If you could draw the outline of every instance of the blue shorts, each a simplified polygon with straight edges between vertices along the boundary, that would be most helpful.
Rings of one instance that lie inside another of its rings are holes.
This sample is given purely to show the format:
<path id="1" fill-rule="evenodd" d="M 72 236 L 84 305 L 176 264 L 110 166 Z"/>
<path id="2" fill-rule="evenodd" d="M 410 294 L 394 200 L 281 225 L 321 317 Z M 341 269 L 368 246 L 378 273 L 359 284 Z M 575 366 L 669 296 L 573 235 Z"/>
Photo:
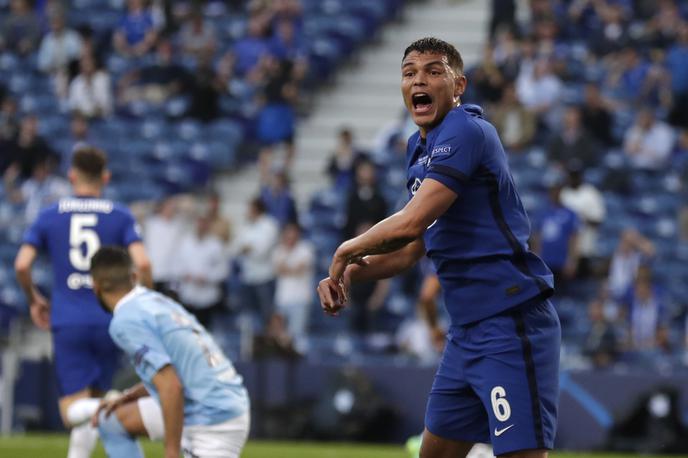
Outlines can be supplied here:
<path id="1" fill-rule="evenodd" d="M 425 421 L 426 428 L 433 434 L 447 439 L 478 443 L 492 443 L 495 455 L 529 449 L 552 449 L 555 436 L 559 390 L 558 380 L 561 332 L 557 313 L 550 302 L 538 300 L 471 324 L 452 327 L 449 332 L 444 352 L 428 400 Z"/>
<path id="2" fill-rule="evenodd" d="M 54 360 L 60 395 L 64 396 L 72 394 L 89 387 L 103 392 L 110 389 L 113 375 L 117 366 L 119 351 L 109 335 L 108 326 L 65 326 L 52 329 L 54 352 Z"/>

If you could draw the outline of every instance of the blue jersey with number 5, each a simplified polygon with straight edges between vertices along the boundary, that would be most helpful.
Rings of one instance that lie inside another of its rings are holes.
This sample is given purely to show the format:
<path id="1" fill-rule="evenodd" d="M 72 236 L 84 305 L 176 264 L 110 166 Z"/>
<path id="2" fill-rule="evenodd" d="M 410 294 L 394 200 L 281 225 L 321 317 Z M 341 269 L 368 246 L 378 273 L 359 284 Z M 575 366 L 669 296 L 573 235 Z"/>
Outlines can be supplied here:
<path id="1" fill-rule="evenodd" d="M 53 269 L 53 283 L 51 297 L 51 324 L 53 328 L 76 325 L 107 325 L 111 317 L 100 308 L 92 290 L 92 282 L 89 273 L 91 256 L 103 245 L 117 245 L 126 247 L 133 243 L 141 240 L 134 218 L 125 206 L 103 199 L 80 197 L 63 198 L 57 203 L 43 210 L 24 236 L 23 243 L 34 246 L 37 250 L 48 254 Z"/>
<path id="2" fill-rule="evenodd" d="M 217 424 L 247 413 L 249 401 L 242 379 L 208 333 L 193 316 L 179 304 L 160 294 L 140 286 L 134 289 L 117 304 L 109 329 L 112 339 L 129 357 L 137 373 L 152 396 L 159 398 L 152 378 L 165 366 L 172 365 L 182 383 L 184 394 L 184 425 L 208 425 Z"/>

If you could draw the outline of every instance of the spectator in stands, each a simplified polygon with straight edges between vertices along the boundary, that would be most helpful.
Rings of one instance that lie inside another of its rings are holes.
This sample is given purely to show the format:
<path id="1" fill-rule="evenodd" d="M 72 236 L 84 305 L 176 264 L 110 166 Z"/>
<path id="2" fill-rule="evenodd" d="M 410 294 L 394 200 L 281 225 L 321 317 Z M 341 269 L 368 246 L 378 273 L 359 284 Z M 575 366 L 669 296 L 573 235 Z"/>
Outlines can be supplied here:
<path id="1" fill-rule="evenodd" d="M 307 334 L 308 319 L 313 301 L 313 295 L 315 260 L 315 252 L 311 244 L 301 238 L 301 229 L 296 222 L 289 222 L 282 230 L 280 242 L 273 255 L 273 261 L 276 274 L 276 283 L 275 304 L 278 312 L 286 318 L 290 335 L 296 338 L 303 337 Z"/>
<path id="2" fill-rule="evenodd" d="M 262 60 L 266 75 L 266 83 L 259 103 L 260 109 L 257 122 L 257 136 L 262 145 L 259 158 L 262 176 L 266 175 L 272 166 L 274 150 L 277 146 L 284 145 L 285 153 L 283 167 L 288 170 L 291 166 L 295 152 L 294 139 L 296 124 L 296 117 L 295 106 L 298 96 L 298 85 L 293 74 L 294 66 L 291 61 L 279 61 L 271 57 L 267 57 Z"/>
<path id="3" fill-rule="evenodd" d="M 653 282 L 652 272 L 648 266 L 640 266 L 634 285 L 626 299 L 626 303 L 628 310 L 630 334 L 630 347 L 635 350 L 649 350 L 658 348 L 658 331 L 667 325 L 667 320 L 665 304 L 657 287 Z"/>
<path id="4" fill-rule="evenodd" d="M 204 20 L 202 11 L 198 6 L 192 10 L 189 16 L 184 22 L 179 33 L 179 39 L 183 52 L 188 55 L 197 59 L 206 59 L 214 55 L 217 45 L 217 36 L 215 28 L 212 23 Z"/>
<path id="5" fill-rule="evenodd" d="M 355 171 L 355 180 L 353 188 L 349 192 L 348 201 L 347 199 L 346 221 L 343 232 L 343 238 L 346 240 L 353 238 L 358 232 L 361 226 L 371 226 L 382 220 L 387 216 L 388 208 L 387 204 L 377 185 L 376 169 L 374 164 L 370 160 L 366 159 L 358 162 Z"/>
<path id="6" fill-rule="evenodd" d="M 614 56 L 612 63 L 609 67 L 607 86 L 614 91 L 616 97 L 619 101 L 636 105 L 641 103 L 646 93 L 646 83 L 650 66 L 635 47 L 628 46 Z"/>
<path id="7" fill-rule="evenodd" d="M 235 66 L 235 70 L 238 76 L 245 76 L 255 69 L 262 58 L 270 53 L 270 48 L 269 43 L 266 37 L 267 29 L 267 24 L 265 16 L 255 14 L 248 18 L 248 26 L 247 34 L 243 37 L 237 40 L 233 47 L 233 51 L 236 61 Z"/>
<path id="8" fill-rule="evenodd" d="M 651 108 L 644 108 L 639 111 L 634 124 L 626 133 L 624 140 L 624 150 L 634 167 L 647 170 L 659 170 L 666 167 L 675 141 L 675 135 L 671 128 L 665 123 L 656 119 L 654 112 Z"/>
<path id="9" fill-rule="evenodd" d="M 331 179 L 335 188 L 340 189 L 348 189 L 351 185 L 353 181 L 355 164 L 367 154 L 355 146 L 353 131 L 349 127 L 344 127 L 339 129 L 337 144 L 328 165 L 327 172 Z"/>
<path id="10" fill-rule="evenodd" d="M 265 206 L 260 198 L 256 197 L 250 202 L 247 223 L 237 235 L 235 242 L 235 247 L 241 266 L 243 296 L 245 305 L 253 311 L 257 311 L 265 323 L 274 311 L 275 271 L 272 259 L 272 253 L 278 241 L 279 233 L 278 223 L 272 217 L 268 215 Z"/>
<path id="11" fill-rule="evenodd" d="M 580 108 L 576 106 L 568 106 L 563 113 L 563 120 L 561 128 L 553 132 L 547 146 L 547 154 L 550 161 L 562 165 L 573 159 L 577 159 L 586 168 L 595 166 L 599 164 L 598 150 L 592 139 L 592 136 L 586 131 L 582 125 Z"/>
<path id="12" fill-rule="evenodd" d="M 593 260 L 598 257 L 597 242 L 598 227 L 602 224 L 606 216 L 606 209 L 603 196 L 597 188 L 589 183 L 585 183 L 583 179 L 583 169 L 580 162 L 574 160 L 567 165 L 568 171 L 568 182 L 561 192 L 561 201 L 563 205 L 575 212 L 581 221 L 581 226 L 578 238 L 578 245 L 579 263 L 577 271 L 579 276 L 587 276 L 591 274 Z"/>
<path id="13" fill-rule="evenodd" d="M 266 321 L 264 332 L 255 336 L 253 344 L 254 348 L 253 355 L 255 359 L 271 359 L 275 358 L 292 359 L 299 359 L 301 355 L 294 345 L 294 337 L 290 335 L 285 317 L 278 313 L 272 313 Z"/>
<path id="14" fill-rule="evenodd" d="M 598 299 L 594 299 L 588 307 L 588 316 L 590 323 L 589 330 L 583 345 L 583 353 L 591 359 L 594 366 L 601 369 L 606 368 L 613 364 L 617 358 L 620 351 L 620 344 L 618 332 L 613 323 L 609 321 L 605 315 L 603 302 Z"/>
<path id="15" fill-rule="evenodd" d="M 215 316 L 223 309 L 224 303 L 223 284 L 229 273 L 229 260 L 226 247 L 222 240 L 211 232 L 211 220 L 204 216 L 197 219 L 195 231 L 184 236 L 175 252 L 176 277 L 179 282 L 177 290 L 179 298 L 189 311 L 195 315 L 201 324 L 208 328 Z"/>
<path id="16" fill-rule="evenodd" d="M 71 83 L 69 87 L 68 104 L 71 110 L 78 112 L 89 118 L 97 118 L 108 117 L 111 113 L 113 109 L 113 99 L 109 73 L 98 67 L 97 63 L 92 55 L 88 54 L 84 54 L 81 58 L 80 63 L 80 73 Z"/>
<path id="17" fill-rule="evenodd" d="M 489 25 L 489 33 L 490 39 L 494 39 L 496 32 L 500 29 L 506 29 L 515 30 L 517 26 L 515 18 L 516 10 L 516 4 L 515 0 L 492 0 L 491 5 L 491 17 Z"/>
<path id="18" fill-rule="evenodd" d="M 561 201 L 562 185 L 557 183 L 549 188 L 549 202 L 537 217 L 537 223 L 535 227 L 533 249 L 543 260 L 554 274 L 556 288 L 562 287 L 561 291 L 566 291 L 569 282 L 575 277 L 578 266 L 578 236 L 580 228 L 580 221 L 576 213 L 563 205 Z"/>
<path id="19" fill-rule="evenodd" d="M 143 100 L 155 105 L 162 104 L 172 97 L 182 93 L 188 88 L 190 77 L 184 67 L 173 62 L 173 45 L 168 39 L 162 39 L 158 42 L 155 62 L 138 70 L 133 70 L 120 79 L 118 86 L 119 99 L 122 104 Z"/>
<path id="20" fill-rule="evenodd" d="M 510 82 L 504 88 L 502 99 L 496 106 L 491 117 L 492 121 L 499 133 L 500 137 L 505 148 L 509 152 L 518 152 L 531 145 L 535 135 L 536 127 L 536 118 L 519 100 L 516 94 L 515 86 Z"/>
<path id="21" fill-rule="evenodd" d="M 18 109 L 16 99 L 8 95 L 5 95 L 0 102 L 0 146 L 5 145 L 9 142 L 15 139 L 19 131 L 20 122 L 19 124 Z M 8 157 L 3 154 L 3 158 L 5 159 Z"/>
<path id="22" fill-rule="evenodd" d="M 261 199 L 267 209 L 267 213 L 277 221 L 280 227 L 284 227 L 288 223 L 297 221 L 297 214 L 296 205 L 290 190 L 289 179 L 285 171 L 280 170 L 272 173 L 267 183 L 262 186 L 261 191 Z"/>
<path id="23" fill-rule="evenodd" d="M 37 117 L 33 115 L 28 115 L 22 119 L 19 132 L 15 140 L 9 143 L 4 152 L 11 160 L 11 166 L 5 173 L 17 174 L 18 179 L 23 180 L 28 179 L 33 176 L 35 167 L 40 163 L 47 159 L 51 161 L 53 165 L 59 163 L 60 157 L 38 133 L 38 128 L 39 122 Z M 10 171 L 10 169 L 16 169 L 16 171 Z"/>
<path id="24" fill-rule="evenodd" d="M 70 153 L 83 146 L 88 145 L 93 143 L 92 139 L 89 133 L 89 125 L 88 118 L 77 112 L 73 114 L 70 124 L 70 129 L 71 139 L 73 143 L 68 152 Z"/>
<path id="25" fill-rule="evenodd" d="M 469 80 L 475 89 L 477 100 L 486 104 L 498 102 L 502 97 L 502 93 L 505 83 L 505 79 L 499 67 L 496 65 L 494 55 L 494 46 L 489 43 L 484 46 L 483 57 L 479 64 L 472 70 L 469 76 Z"/>
<path id="26" fill-rule="evenodd" d="M 145 0 L 127 0 L 127 11 L 121 20 L 113 35 L 113 47 L 119 54 L 125 57 L 139 57 L 148 53 L 154 47 L 157 37 L 157 32 L 152 14 L 145 4 Z"/>
<path id="27" fill-rule="evenodd" d="M 6 50 L 23 56 L 28 55 L 37 48 L 41 37 L 41 31 L 39 22 L 36 16 L 32 10 L 28 0 L 10 0 L 10 13 L 4 20 L 0 28 L 0 51 Z"/>
<path id="28" fill-rule="evenodd" d="M 68 67 L 71 61 L 79 59 L 82 48 L 82 41 L 80 35 L 75 31 L 66 27 L 66 23 L 64 13 L 59 7 L 50 11 L 50 30 L 44 37 L 41 43 L 37 59 L 37 63 L 39 70 L 52 76 L 56 94 L 62 99 L 66 98 L 68 83 Z"/>
<path id="29" fill-rule="evenodd" d="M 561 80 L 552 72 L 550 64 L 548 61 L 541 59 L 535 62 L 531 72 L 525 67 L 523 67 L 516 82 L 516 88 L 519 99 L 527 108 L 539 116 L 547 116 L 559 101 L 563 87 Z"/>
<path id="30" fill-rule="evenodd" d="M 395 337 L 397 347 L 404 353 L 417 358 L 421 363 L 432 365 L 437 363 L 444 348 L 444 343 L 446 332 L 438 322 L 437 311 L 437 299 L 441 291 L 439 280 L 433 270 L 425 276 L 418 299 L 415 316 L 403 322 L 397 331 Z"/>
<path id="31" fill-rule="evenodd" d="M 199 60 L 191 82 L 189 96 L 190 94 L 191 100 L 187 115 L 204 122 L 210 122 L 218 118 L 220 114 L 219 100 L 220 94 L 226 90 L 227 81 L 221 81 L 213 66 L 211 58 L 204 58 Z"/>
<path id="32" fill-rule="evenodd" d="M 273 36 L 270 41 L 270 54 L 280 61 L 289 61 L 293 63 L 302 62 L 306 60 L 306 50 L 295 29 L 295 25 L 292 20 L 286 19 L 280 19 L 274 25 L 275 31 Z"/>
<path id="33" fill-rule="evenodd" d="M 221 214 L 221 199 L 220 195 L 217 191 L 213 190 L 209 194 L 207 200 L 207 211 L 205 215 L 210 220 L 211 228 L 211 232 L 226 244 L 230 242 L 232 234 L 231 222 Z"/>
<path id="34" fill-rule="evenodd" d="M 612 132 L 613 122 L 610 105 L 606 99 L 601 93 L 597 84 L 593 83 L 589 83 L 585 85 L 584 94 L 584 99 L 581 108 L 581 116 L 584 129 L 591 134 L 594 139 L 600 146 L 607 147 L 613 146 L 615 143 Z"/>
<path id="35" fill-rule="evenodd" d="M 610 2 L 595 2 L 595 8 L 601 24 L 597 25 L 592 32 L 587 36 L 588 46 L 593 53 L 598 56 L 604 56 L 610 53 L 619 51 L 624 46 L 628 44 L 630 40 L 630 36 L 628 28 L 628 23 L 626 20 L 624 6 L 620 4 L 614 4 Z"/>
<path id="36" fill-rule="evenodd" d="M 654 11 L 654 15 L 645 25 L 644 32 L 645 40 L 651 47 L 658 48 L 666 48 L 671 45 L 680 33 L 680 29 L 685 26 L 685 17 L 679 9 L 676 0 L 659 0 L 656 4 Z"/>
<path id="37" fill-rule="evenodd" d="M 170 197 L 160 202 L 155 212 L 145 219 L 143 225 L 144 238 L 146 242 L 146 246 L 151 262 L 154 285 L 156 290 L 168 295 L 177 296 L 173 292 L 175 288 L 176 272 L 176 250 L 172 247 L 179 247 L 184 236 L 188 229 L 188 225 L 184 216 L 180 214 L 177 197 Z"/>
<path id="38" fill-rule="evenodd" d="M 672 107 L 669 118 L 672 123 L 688 129 L 688 114 L 685 108 L 688 104 L 688 23 L 684 23 L 679 30 L 677 42 L 669 48 L 666 58 L 666 64 L 668 72 L 671 77 L 671 85 L 673 100 Z"/>
<path id="39" fill-rule="evenodd" d="M 41 209 L 71 194 L 71 187 L 65 179 L 53 173 L 55 163 L 48 158 L 44 158 L 34 165 L 32 176 L 21 183 L 18 179 L 18 169 L 4 176 L 5 188 L 10 200 L 14 203 L 24 205 L 25 223 L 30 224 L 34 221 Z"/>
<path id="40" fill-rule="evenodd" d="M 629 289 L 635 281 L 640 266 L 651 260 L 655 255 L 655 246 L 651 241 L 643 236 L 636 229 L 626 229 L 621 235 L 619 243 L 612 256 L 609 269 L 608 283 L 608 287 L 613 299 L 620 300 L 629 293 Z"/>

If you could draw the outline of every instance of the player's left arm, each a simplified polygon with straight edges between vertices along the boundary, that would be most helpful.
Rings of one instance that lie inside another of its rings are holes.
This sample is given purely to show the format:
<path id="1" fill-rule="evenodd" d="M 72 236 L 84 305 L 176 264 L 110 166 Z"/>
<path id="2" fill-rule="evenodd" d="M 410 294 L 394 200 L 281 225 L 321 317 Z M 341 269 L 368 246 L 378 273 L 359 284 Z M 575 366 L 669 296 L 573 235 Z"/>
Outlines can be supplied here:
<path id="1" fill-rule="evenodd" d="M 329 278 L 339 282 L 347 265 L 362 262 L 365 256 L 390 253 L 398 250 L 421 237 L 430 225 L 447 211 L 457 198 L 457 193 L 437 180 L 426 178 L 414 196 L 403 209 L 378 223 L 365 233 L 353 239 L 344 242 L 336 251 L 329 269 Z"/>
<path id="2" fill-rule="evenodd" d="M 32 277 L 32 267 L 38 253 L 36 248 L 30 244 L 24 243 L 20 248 L 16 257 L 14 266 L 18 282 L 25 294 L 30 307 L 30 312 L 32 320 L 37 327 L 43 330 L 49 329 L 50 325 L 50 311 L 49 304 L 45 297 L 39 292 L 34 283 Z"/>
<path id="3" fill-rule="evenodd" d="M 184 411 L 184 405 L 183 386 L 173 366 L 169 364 L 159 370 L 152 380 L 158 392 L 163 415 L 165 436 L 164 441 L 165 457 L 169 458 L 173 457 L 178 458 L 180 454 L 182 429 L 183 429 Z"/>
<path id="4" fill-rule="evenodd" d="M 141 241 L 132 242 L 128 247 L 128 251 L 131 258 L 137 271 L 138 277 L 141 284 L 148 288 L 153 288 L 152 268 L 150 260 L 146 252 L 144 245 Z"/>

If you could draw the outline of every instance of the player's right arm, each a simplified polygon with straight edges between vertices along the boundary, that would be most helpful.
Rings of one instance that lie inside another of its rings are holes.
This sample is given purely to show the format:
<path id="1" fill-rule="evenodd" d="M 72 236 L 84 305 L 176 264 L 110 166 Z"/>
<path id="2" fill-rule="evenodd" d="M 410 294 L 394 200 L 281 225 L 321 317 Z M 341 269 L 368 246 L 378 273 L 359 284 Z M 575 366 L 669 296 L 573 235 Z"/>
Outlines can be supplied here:
<path id="1" fill-rule="evenodd" d="M 49 303 L 38 290 L 32 280 L 32 266 L 37 256 L 37 251 L 34 246 L 25 243 L 20 248 L 15 260 L 15 271 L 18 282 L 25 294 L 30 307 L 30 313 L 32 320 L 37 327 L 43 330 L 48 330 L 50 326 L 50 310 Z"/>
<path id="2" fill-rule="evenodd" d="M 422 238 L 418 238 L 402 248 L 391 253 L 368 256 L 364 258 L 362 263 L 348 265 L 342 278 L 342 285 L 338 285 L 335 281 L 328 277 L 320 281 L 317 289 L 323 309 L 329 313 L 336 313 L 343 303 L 337 296 L 337 292 L 341 286 L 345 295 L 348 294 L 349 285 L 353 282 L 361 282 L 378 280 L 393 277 L 407 270 L 417 263 L 425 254 L 425 246 Z"/>
<path id="3" fill-rule="evenodd" d="M 141 241 L 132 242 L 128 247 L 128 252 L 132 260 L 137 272 L 139 281 L 142 285 L 148 288 L 153 288 L 152 268 L 150 260 L 146 252 L 144 245 Z"/>
<path id="4" fill-rule="evenodd" d="M 163 414 L 165 435 L 164 440 L 165 458 L 178 458 L 180 454 L 182 429 L 183 429 L 184 411 L 184 407 L 183 386 L 173 366 L 170 363 L 161 369 L 153 378 L 152 381 L 158 391 L 160 403 Z"/>

